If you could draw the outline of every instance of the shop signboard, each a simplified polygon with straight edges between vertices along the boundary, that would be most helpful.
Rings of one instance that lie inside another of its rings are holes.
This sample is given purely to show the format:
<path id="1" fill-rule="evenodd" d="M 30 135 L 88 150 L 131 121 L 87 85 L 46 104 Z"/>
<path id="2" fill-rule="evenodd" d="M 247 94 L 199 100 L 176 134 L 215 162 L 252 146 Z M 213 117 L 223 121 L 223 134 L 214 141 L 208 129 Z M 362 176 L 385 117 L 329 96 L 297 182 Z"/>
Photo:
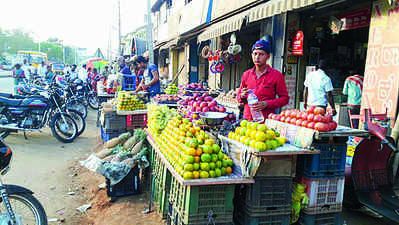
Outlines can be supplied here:
<path id="1" fill-rule="evenodd" d="M 304 35 L 302 31 L 297 31 L 294 37 L 292 45 L 292 54 L 295 55 L 303 55 L 303 47 Z"/>
<path id="2" fill-rule="evenodd" d="M 369 40 L 365 73 L 364 82 L 364 88 L 362 96 L 362 109 L 367 108 L 371 108 L 373 113 L 384 113 L 387 109 L 390 117 L 394 120 L 396 116 L 396 111 L 398 103 L 399 81 L 399 11 L 396 5 L 390 5 L 388 0 L 381 0 L 374 2 L 372 10 L 372 16 L 370 24 Z"/>
<path id="3" fill-rule="evenodd" d="M 341 30 L 346 30 L 359 28 L 369 26 L 370 24 L 371 14 L 371 10 L 369 9 L 362 9 L 357 11 L 341 15 L 338 17 L 343 23 Z"/>

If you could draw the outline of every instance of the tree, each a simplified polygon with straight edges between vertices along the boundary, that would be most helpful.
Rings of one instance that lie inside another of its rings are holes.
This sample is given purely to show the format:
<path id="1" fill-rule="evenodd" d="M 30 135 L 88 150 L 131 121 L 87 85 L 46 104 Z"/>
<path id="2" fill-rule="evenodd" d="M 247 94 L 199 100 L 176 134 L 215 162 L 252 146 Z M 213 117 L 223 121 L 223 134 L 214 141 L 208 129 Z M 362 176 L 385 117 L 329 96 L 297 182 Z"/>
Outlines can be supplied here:
<path id="1" fill-rule="evenodd" d="M 39 44 L 33 40 L 31 32 L 27 32 L 21 29 L 5 30 L 0 28 L 0 55 L 3 55 L 5 53 L 12 54 L 16 54 L 20 50 L 39 51 Z M 76 49 L 69 46 L 62 46 L 62 40 L 56 37 L 51 37 L 46 41 L 40 43 L 40 51 L 46 53 L 47 53 L 49 61 L 59 62 L 63 62 L 63 47 L 64 47 L 65 61 L 66 63 L 71 64 L 75 63 L 75 53 Z"/>

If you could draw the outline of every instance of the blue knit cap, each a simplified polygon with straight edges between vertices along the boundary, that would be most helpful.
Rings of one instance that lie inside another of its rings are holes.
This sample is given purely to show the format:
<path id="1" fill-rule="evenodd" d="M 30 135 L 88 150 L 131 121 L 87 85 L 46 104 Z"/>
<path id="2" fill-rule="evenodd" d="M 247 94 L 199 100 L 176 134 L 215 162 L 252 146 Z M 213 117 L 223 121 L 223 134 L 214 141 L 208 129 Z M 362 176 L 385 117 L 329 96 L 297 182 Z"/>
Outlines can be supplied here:
<path id="1" fill-rule="evenodd" d="M 270 54 L 271 50 L 271 46 L 270 42 L 262 39 L 263 40 L 258 40 L 252 47 L 252 53 L 255 49 L 259 49 L 264 51 L 268 54 Z"/>

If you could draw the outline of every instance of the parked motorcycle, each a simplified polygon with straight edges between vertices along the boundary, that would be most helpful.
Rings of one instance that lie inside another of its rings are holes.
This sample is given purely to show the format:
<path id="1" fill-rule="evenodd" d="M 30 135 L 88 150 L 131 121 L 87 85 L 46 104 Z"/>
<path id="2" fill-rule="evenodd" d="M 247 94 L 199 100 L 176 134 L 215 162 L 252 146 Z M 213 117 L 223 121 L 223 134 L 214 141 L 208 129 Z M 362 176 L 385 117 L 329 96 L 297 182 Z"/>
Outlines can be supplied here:
<path id="1" fill-rule="evenodd" d="M 47 125 L 49 125 L 54 136 L 60 141 L 66 143 L 73 142 L 78 135 L 79 129 L 73 117 L 61 109 L 60 101 L 55 88 L 54 89 L 51 85 L 46 92 L 42 92 L 40 96 L 30 96 L 23 99 L 15 99 L 0 97 L 0 137 L 3 138 L 7 137 L 11 132 L 26 131 L 38 131 Z"/>
<path id="2" fill-rule="evenodd" d="M 395 145 L 394 140 L 390 137 L 386 137 L 388 127 L 390 120 L 384 115 L 371 114 L 366 108 L 364 115 L 364 119 L 367 130 L 370 132 L 371 136 L 362 140 L 356 148 L 351 167 L 347 169 L 345 182 L 344 206 L 352 208 L 358 208 L 365 206 L 393 221 L 399 222 L 399 178 L 397 174 L 399 165 L 399 152 Z"/>
<path id="3" fill-rule="evenodd" d="M 47 225 L 47 217 L 44 209 L 40 202 L 33 196 L 33 192 L 30 190 L 21 186 L 5 184 L 1 178 L 8 172 L 10 168 L 10 164 L 13 154 L 11 148 L 0 138 L 0 191 L 2 204 L 0 208 L 0 224 L 19 225 L 26 224 Z"/>
<path id="4" fill-rule="evenodd" d="M 92 87 L 90 83 L 86 82 L 81 81 L 83 80 L 77 79 L 73 81 L 73 83 L 71 85 L 71 89 L 74 96 L 80 96 L 80 100 L 81 99 L 84 101 L 86 101 L 87 105 L 94 110 L 98 110 L 99 105 L 97 95 Z"/>

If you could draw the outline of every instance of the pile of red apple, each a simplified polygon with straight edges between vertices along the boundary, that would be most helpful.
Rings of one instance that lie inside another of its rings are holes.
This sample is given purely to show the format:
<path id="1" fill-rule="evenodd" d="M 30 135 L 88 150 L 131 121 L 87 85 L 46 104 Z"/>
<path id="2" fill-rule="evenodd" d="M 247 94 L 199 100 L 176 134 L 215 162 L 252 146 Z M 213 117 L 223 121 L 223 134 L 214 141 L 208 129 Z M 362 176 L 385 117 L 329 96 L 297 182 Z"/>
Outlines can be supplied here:
<path id="1" fill-rule="evenodd" d="M 173 103 L 171 102 L 176 102 L 180 100 L 180 97 L 176 95 L 173 95 L 163 94 L 161 95 L 157 95 L 152 99 L 156 102 L 162 103 L 165 102 Z"/>
<path id="2" fill-rule="evenodd" d="M 322 132 L 333 131 L 337 129 L 337 123 L 333 119 L 332 115 L 326 113 L 324 109 L 320 107 L 309 106 L 305 111 L 300 111 L 296 109 L 285 110 L 279 114 L 270 114 L 267 118 L 274 120 L 295 125 L 312 129 Z"/>
<path id="3" fill-rule="evenodd" d="M 178 102 L 178 104 L 183 106 L 187 111 L 192 112 L 226 112 L 226 108 L 222 106 L 218 106 L 217 102 L 210 96 L 207 93 L 201 94 L 196 93 L 193 97 L 189 97 L 185 99 Z"/>

